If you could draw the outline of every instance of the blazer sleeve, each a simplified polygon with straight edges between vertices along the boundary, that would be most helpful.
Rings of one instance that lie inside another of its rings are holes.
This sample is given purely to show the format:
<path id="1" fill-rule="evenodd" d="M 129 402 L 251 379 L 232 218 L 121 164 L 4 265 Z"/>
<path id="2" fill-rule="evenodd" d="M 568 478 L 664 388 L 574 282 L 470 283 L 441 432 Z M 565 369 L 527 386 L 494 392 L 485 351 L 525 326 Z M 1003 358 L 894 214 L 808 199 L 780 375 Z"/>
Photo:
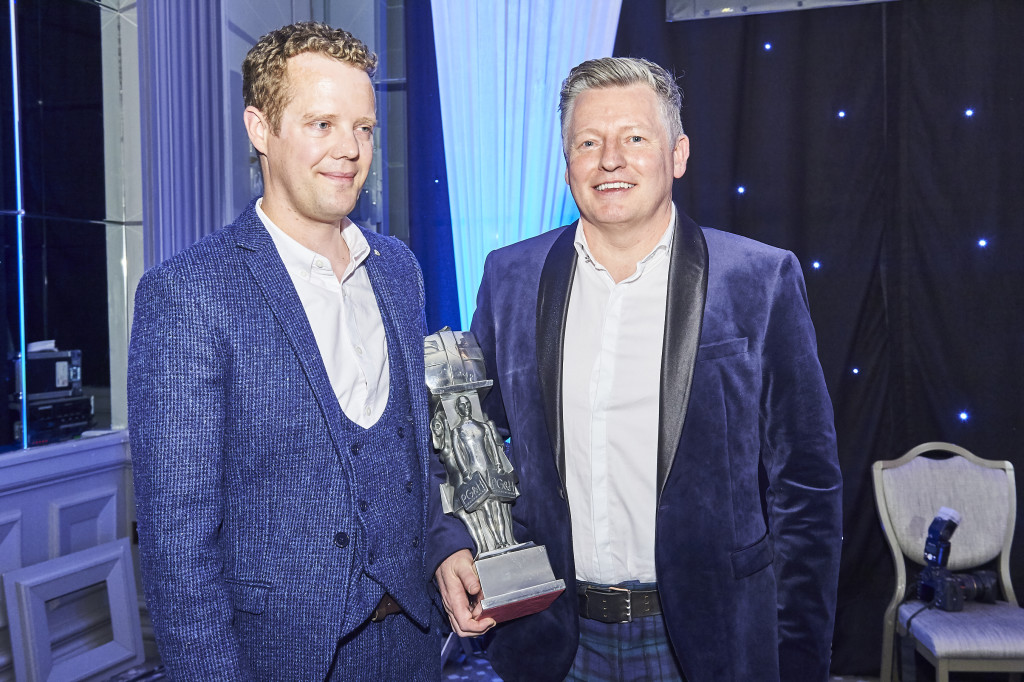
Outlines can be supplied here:
<path id="1" fill-rule="evenodd" d="M 787 252 L 777 272 L 762 352 L 763 390 L 761 401 L 761 449 L 768 480 L 767 503 L 774 544 L 774 567 L 778 588 L 779 648 L 780 679 L 828 680 L 842 534 L 841 518 L 842 482 L 837 453 L 832 405 L 828 395 L 818 357 L 802 274 L 796 257 Z"/>
<path id="2" fill-rule="evenodd" d="M 242 655 L 236 633 L 232 629 L 233 608 L 223 575 L 224 561 L 218 543 L 225 499 L 223 488 L 226 353 L 219 343 L 215 328 L 203 315 L 201 285 L 187 282 L 179 272 L 163 266 L 147 272 L 137 288 L 128 364 L 128 411 L 142 571 L 146 598 L 162 660 L 174 680 L 245 680 L 253 677 Z"/>

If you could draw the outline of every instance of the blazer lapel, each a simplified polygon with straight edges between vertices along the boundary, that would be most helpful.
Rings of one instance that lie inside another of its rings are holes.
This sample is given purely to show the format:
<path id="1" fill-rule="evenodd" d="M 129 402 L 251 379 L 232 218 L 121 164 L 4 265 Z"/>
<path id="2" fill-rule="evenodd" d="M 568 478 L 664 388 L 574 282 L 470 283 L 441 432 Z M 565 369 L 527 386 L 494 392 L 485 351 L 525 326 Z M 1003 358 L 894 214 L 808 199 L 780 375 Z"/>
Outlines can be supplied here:
<path id="1" fill-rule="evenodd" d="M 702 231 L 687 215 L 677 211 L 676 232 L 673 239 L 669 271 L 661 375 L 657 473 L 659 499 L 672 466 L 682 433 L 690 395 L 694 367 L 700 338 L 708 284 L 708 250 Z"/>
<path id="2" fill-rule="evenodd" d="M 301 365 L 327 423 L 339 456 L 344 452 L 342 446 L 343 440 L 340 428 L 342 417 L 340 406 L 332 388 L 317 344 L 299 297 L 269 234 L 253 213 L 256 224 L 238 224 L 237 245 L 249 252 L 245 262 L 275 317 L 281 325 Z"/>
<path id="3" fill-rule="evenodd" d="M 552 245 L 545 260 L 541 275 L 537 300 L 536 325 L 536 348 L 546 423 L 556 466 L 564 488 L 565 482 L 565 458 L 562 411 L 562 365 L 565 325 L 569 296 L 577 262 L 577 253 L 574 245 L 577 222 L 565 228 Z"/>
<path id="4" fill-rule="evenodd" d="M 418 389 L 425 386 L 425 379 L 421 376 L 410 377 L 408 370 L 417 367 L 417 358 L 413 357 L 413 353 L 422 353 L 422 340 L 415 344 L 405 343 L 405 334 L 410 332 L 419 338 L 421 330 L 417 327 L 413 329 L 408 326 L 414 323 L 401 315 L 400 307 L 394 293 L 395 287 L 393 283 L 389 283 L 389 264 L 385 256 L 371 244 L 371 253 L 365 261 L 365 265 L 377 302 L 386 331 L 386 337 L 394 342 L 394 348 L 389 344 L 388 352 L 392 357 L 393 365 L 395 353 L 399 353 L 400 365 L 396 369 L 406 372 L 406 378 L 409 382 L 410 395 L 414 395 Z"/>

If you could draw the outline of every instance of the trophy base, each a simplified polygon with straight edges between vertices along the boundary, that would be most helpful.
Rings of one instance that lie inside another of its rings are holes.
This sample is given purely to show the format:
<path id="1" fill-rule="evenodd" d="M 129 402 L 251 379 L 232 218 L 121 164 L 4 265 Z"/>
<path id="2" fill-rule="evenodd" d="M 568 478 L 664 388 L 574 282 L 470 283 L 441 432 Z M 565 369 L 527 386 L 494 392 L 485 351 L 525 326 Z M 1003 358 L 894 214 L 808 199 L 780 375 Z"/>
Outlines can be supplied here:
<path id="1" fill-rule="evenodd" d="M 476 561 L 476 567 L 480 580 L 483 597 L 480 603 L 483 610 L 481 616 L 502 622 L 541 611 L 549 606 L 565 589 L 564 580 L 555 579 L 547 556 L 546 547 L 525 543 L 505 551 L 481 555 Z"/>

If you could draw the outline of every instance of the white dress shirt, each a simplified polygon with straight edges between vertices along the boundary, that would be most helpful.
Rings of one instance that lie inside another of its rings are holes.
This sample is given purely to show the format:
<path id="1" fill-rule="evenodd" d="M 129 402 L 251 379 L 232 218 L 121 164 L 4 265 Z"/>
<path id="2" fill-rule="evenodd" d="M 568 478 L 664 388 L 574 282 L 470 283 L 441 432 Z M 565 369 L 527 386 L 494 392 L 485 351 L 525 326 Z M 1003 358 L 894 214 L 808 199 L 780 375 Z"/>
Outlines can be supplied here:
<path id="1" fill-rule="evenodd" d="M 262 210 L 262 198 L 255 203 L 257 213 L 269 232 L 295 287 L 311 327 L 333 390 L 344 413 L 350 420 L 364 428 L 369 428 L 379 419 L 386 407 L 390 385 L 388 350 L 383 322 L 364 263 L 370 253 L 368 242 L 355 224 L 347 219 L 341 233 L 350 251 L 350 261 L 339 281 L 328 258 L 305 247 L 274 224 Z"/>
<path id="2" fill-rule="evenodd" d="M 675 207 L 671 221 L 655 249 L 638 262 L 634 274 L 618 283 L 592 256 L 581 227 L 577 226 L 575 243 L 578 260 L 568 305 L 563 354 L 563 412 L 566 458 L 566 486 L 571 512 L 576 578 L 594 583 L 613 584 L 629 580 L 655 582 L 655 528 L 657 497 L 657 458 L 661 364 L 666 306 L 670 248 L 674 231 Z"/>

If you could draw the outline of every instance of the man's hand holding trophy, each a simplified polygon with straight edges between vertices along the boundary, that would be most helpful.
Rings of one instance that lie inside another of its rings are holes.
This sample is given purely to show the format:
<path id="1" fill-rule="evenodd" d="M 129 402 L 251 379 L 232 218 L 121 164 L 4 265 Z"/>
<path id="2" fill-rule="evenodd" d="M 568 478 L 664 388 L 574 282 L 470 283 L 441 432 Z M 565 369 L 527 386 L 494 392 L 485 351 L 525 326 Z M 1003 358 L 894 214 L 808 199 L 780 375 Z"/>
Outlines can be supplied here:
<path id="1" fill-rule="evenodd" d="M 516 474 L 505 452 L 505 444 L 480 406 L 480 400 L 494 383 L 487 379 L 481 350 L 472 334 L 446 328 L 425 338 L 424 344 L 427 387 L 430 391 L 431 429 L 433 446 L 447 473 L 447 482 L 440 485 L 442 508 L 465 524 L 476 546 L 475 566 L 482 590 L 480 618 L 493 618 L 499 622 L 544 610 L 565 588 L 564 580 L 554 578 L 545 547 L 530 542 L 518 543 L 512 533 L 512 505 L 519 494 Z"/>

